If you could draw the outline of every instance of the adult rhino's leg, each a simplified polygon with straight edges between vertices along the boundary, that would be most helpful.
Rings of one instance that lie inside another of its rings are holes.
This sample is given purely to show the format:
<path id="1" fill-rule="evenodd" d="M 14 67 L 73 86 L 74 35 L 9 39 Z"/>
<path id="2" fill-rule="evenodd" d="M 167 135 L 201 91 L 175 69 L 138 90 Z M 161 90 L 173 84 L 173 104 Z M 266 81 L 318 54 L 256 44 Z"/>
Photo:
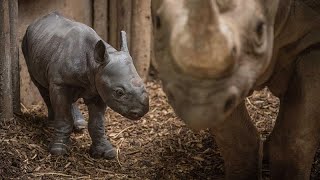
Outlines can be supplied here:
<path id="1" fill-rule="evenodd" d="M 281 98 L 281 105 L 279 114 L 273 131 L 270 136 L 269 152 L 271 172 L 272 179 L 285 179 L 296 180 L 309 179 L 313 160 L 318 146 L 318 140 L 320 133 L 320 113 L 319 109 L 320 105 L 320 98 L 319 94 L 320 86 L 320 50 L 316 51 L 313 51 L 300 57 L 297 62 L 294 74 L 287 91 L 284 97 Z"/>
<path id="2" fill-rule="evenodd" d="M 89 114 L 88 130 L 92 140 L 92 144 L 90 148 L 90 155 L 95 158 L 99 158 L 112 159 L 116 157 L 116 153 L 113 147 L 109 141 L 107 139 L 105 135 L 105 117 L 106 105 L 100 98 L 97 100 L 85 100 L 86 105 L 87 103 Z"/>
<path id="3" fill-rule="evenodd" d="M 69 142 L 69 138 L 71 133 L 72 133 L 73 128 L 72 105 L 72 96 L 69 89 L 55 85 L 50 85 L 50 90 L 49 88 L 51 102 L 53 111 L 54 111 L 54 128 L 55 130 L 53 139 L 49 147 L 50 152 L 55 155 L 62 155 L 67 153 L 67 146 Z"/>
<path id="4" fill-rule="evenodd" d="M 218 126 L 212 129 L 212 133 L 215 135 L 215 139 L 220 149 L 225 163 L 226 179 L 238 179 L 236 180 L 245 179 L 260 179 L 261 173 L 261 164 L 260 160 L 262 155 L 260 151 L 260 137 L 255 127 L 252 123 L 245 106 L 244 102 L 239 105 L 231 115 L 222 123 Z"/>
<path id="5" fill-rule="evenodd" d="M 78 107 L 74 102 L 72 105 L 72 112 L 74 123 L 74 130 L 79 131 L 80 131 L 86 128 L 87 124 L 87 123 L 84 118 Z"/>
<path id="6" fill-rule="evenodd" d="M 53 127 L 54 114 L 51 103 L 49 94 L 49 90 L 41 85 L 30 75 L 31 79 L 37 88 L 38 88 L 39 92 L 43 99 L 47 107 L 48 113 L 48 121 L 47 126 L 49 127 Z"/>

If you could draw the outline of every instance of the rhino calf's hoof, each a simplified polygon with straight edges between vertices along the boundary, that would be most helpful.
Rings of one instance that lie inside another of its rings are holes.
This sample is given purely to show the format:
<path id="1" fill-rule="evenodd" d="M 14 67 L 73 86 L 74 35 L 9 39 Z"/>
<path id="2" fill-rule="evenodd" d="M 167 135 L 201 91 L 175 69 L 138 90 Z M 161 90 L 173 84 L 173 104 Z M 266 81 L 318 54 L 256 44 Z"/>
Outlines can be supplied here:
<path id="1" fill-rule="evenodd" d="M 74 125 L 74 131 L 77 132 L 83 132 L 81 131 L 87 127 L 87 122 L 83 119 L 78 119 L 80 120 L 75 120 Z"/>
<path id="2" fill-rule="evenodd" d="M 96 158 L 103 158 L 109 160 L 114 159 L 116 156 L 116 152 L 112 145 L 111 145 L 109 141 L 105 140 L 104 142 L 100 143 L 97 145 L 91 145 L 89 152 L 91 157 Z"/>
<path id="3" fill-rule="evenodd" d="M 68 147 L 65 143 L 59 142 L 54 142 L 56 143 L 52 143 L 49 147 L 49 150 L 52 155 L 58 155 L 58 156 L 66 154 L 68 151 Z"/>

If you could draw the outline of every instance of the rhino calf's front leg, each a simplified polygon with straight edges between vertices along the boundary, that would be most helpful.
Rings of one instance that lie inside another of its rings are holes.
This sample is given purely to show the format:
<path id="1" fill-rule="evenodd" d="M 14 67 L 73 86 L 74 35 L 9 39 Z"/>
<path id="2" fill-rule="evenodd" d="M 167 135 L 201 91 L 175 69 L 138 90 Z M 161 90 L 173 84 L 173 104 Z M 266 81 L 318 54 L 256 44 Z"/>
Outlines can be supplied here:
<path id="1" fill-rule="evenodd" d="M 50 95 L 50 100 L 52 105 L 52 109 L 54 113 L 54 130 L 55 130 L 53 139 L 50 145 L 49 146 L 49 150 L 51 154 L 58 155 L 62 155 L 67 153 L 67 147 L 69 143 L 69 139 L 70 135 L 72 132 L 73 128 L 72 105 L 72 99 L 70 93 L 71 92 L 68 88 L 62 87 L 55 85 L 50 85 L 49 91 Z"/>
<path id="2" fill-rule="evenodd" d="M 73 103 L 72 106 L 72 113 L 74 121 L 74 130 L 77 131 L 81 131 L 86 128 L 87 124 L 87 123 L 84 119 L 84 118 L 79 109 L 75 103 Z"/>
<path id="3" fill-rule="evenodd" d="M 105 118 L 106 104 L 103 102 L 101 98 L 95 98 L 97 99 L 86 101 L 84 102 L 88 105 L 89 116 L 88 129 L 90 136 L 92 140 L 92 144 L 89 151 L 91 156 L 95 158 L 99 158 L 112 159 L 116 157 L 116 153 L 113 147 L 109 141 L 107 139 L 105 135 L 105 124 L 104 126 Z"/>

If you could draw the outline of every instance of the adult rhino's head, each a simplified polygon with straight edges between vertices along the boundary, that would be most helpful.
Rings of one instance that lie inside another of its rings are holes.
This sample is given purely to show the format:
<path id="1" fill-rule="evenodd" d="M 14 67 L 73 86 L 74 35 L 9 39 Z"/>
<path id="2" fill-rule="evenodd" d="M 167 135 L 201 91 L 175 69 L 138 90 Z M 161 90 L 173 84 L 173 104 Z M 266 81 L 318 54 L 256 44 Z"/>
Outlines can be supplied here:
<path id="1" fill-rule="evenodd" d="M 121 51 L 108 52 L 106 44 L 102 40 L 98 41 L 95 47 L 94 54 L 94 58 L 98 65 L 97 73 L 95 75 L 95 85 L 97 90 L 99 94 L 103 100 L 110 108 L 124 116 L 130 119 L 139 119 L 148 112 L 149 108 L 149 99 L 144 84 L 142 80 L 138 74 L 133 64 L 133 62 L 128 50 L 126 36 L 126 34 L 123 30 L 121 33 Z"/>
<path id="2" fill-rule="evenodd" d="M 273 44 L 273 26 L 278 5 L 278 0 L 165 0 L 153 0 L 152 9 L 154 29 L 154 36 L 156 61 L 164 89 L 172 106 L 177 114 L 193 128 L 207 128 L 223 121 L 249 92 L 258 78 L 267 68 L 271 60 Z"/>

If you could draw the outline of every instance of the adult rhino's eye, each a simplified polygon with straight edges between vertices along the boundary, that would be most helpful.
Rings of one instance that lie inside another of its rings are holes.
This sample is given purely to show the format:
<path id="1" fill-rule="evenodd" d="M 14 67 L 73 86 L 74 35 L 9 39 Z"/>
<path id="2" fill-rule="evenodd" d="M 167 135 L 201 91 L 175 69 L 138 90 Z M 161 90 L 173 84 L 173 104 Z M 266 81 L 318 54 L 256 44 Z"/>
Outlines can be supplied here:
<path id="1" fill-rule="evenodd" d="M 257 21 L 254 26 L 254 30 L 255 35 L 253 39 L 254 41 L 253 40 L 254 49 L 254 53 L 259 54 L 264 54 L 262 53 L 266 52 L 268 42 L 267 39 L 267 26 L 264 20 L 261 19 Z"/>
<path id="2" fill-rule="evenodd" d="M 123 89 L 119 88 L 115 90 L 115 93 L 117 97 L 121 97 L 125 94 Z"/>
<path id="3" fill-rule="evenodd" d="M 156 14 L 155 19 L 155 27 L 158 29 L 162 28 L 161 27 L 161 20 L 158 14 L 157 16 Z"/>
<path id="4" fill-rule="evenodd" d="M 262 39 L 266 30 L 266 23 L 265 25 L 264 21 L 260 20 L 261 21 L 257 21 L 259 22 L 257 23 L 255 31 L 256 31 L 257 39 L 260 40 Z"/>

